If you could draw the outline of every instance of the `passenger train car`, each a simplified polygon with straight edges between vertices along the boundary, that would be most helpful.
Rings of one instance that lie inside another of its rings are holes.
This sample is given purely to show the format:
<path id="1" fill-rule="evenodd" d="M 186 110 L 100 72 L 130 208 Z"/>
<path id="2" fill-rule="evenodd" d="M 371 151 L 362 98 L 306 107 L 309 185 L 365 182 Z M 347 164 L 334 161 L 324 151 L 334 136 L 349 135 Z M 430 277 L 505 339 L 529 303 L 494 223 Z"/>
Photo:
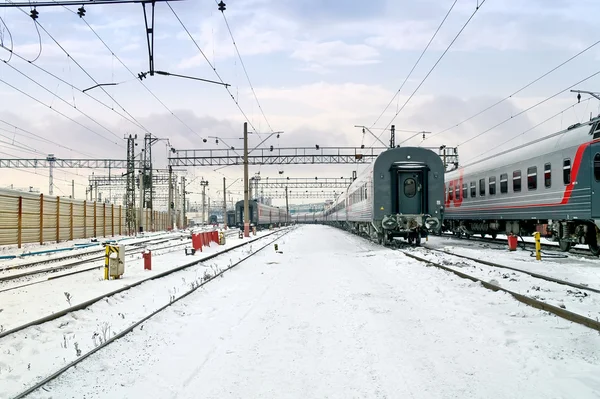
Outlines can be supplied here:
<path id="1" fill-rule="evenodd" d="M 446 175 L 446 208 L 444 229 L 457 235 L 488 234 L 492 235 L 501 234 L 530 235 L 538 230 L 543 237 L 559 242 L 561 250 L 566 251 L 575 243 L 587 244 L 594 255 L 600 255 L 600 116 L 584 123 L 578 123 L 546 137 L 469 164 Z"/>
<path id="2" fill-rule="evenodd" d="M 255 200 L 250 200 L 249 203 L 250 225 L 258 228 L 276 224 L 284 224 L 292 219 L 286 216 L 286 209 L 263 204 Z M 240 228 L 244 228 L 244 201 L 242 200 L 236 203 L 235 208 L 235 217 L 236 225 Z"/>
<path id="3" fill-rule="evenodd" d="M 357 233 L 378 239 L 379 242 L 385 244 L 395 237 L 402 237 L 413 243 L 419 245 L 422 237 L 426 237 L 429 231 L 439 232 L 443 223 L 444 201 L 444 165 L 439 155 L 428 149 L 416 147 L 399 147 L 384 151 L 359 175 L 343 194 L 338 197 L 324 212 L 318 212 L 313 215 L 314 220 L 347 228 Z"/>

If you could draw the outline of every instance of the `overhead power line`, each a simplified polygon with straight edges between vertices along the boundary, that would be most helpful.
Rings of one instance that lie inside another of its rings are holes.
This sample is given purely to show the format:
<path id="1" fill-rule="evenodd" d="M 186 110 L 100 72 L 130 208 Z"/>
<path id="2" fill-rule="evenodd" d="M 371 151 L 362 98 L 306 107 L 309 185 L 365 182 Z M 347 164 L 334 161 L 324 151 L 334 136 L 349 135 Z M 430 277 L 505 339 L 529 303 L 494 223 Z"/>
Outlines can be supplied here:
<path id="1" fill-rule="evenodd" d="M 203 57 L 212 69 L 215 74 L 221 83 L 226 84 L 216 69 L 207 57 L 203 50 L 200 47 L 188 29 L 182 21 L 171 5 L 167 1 L 167 5 L 170 9 L 180 24 L 194 44 Z M 246 114 L 241 107 L 239 103 L 229 88 L 230 87 L 224 86 L 227 91 L 239 110 L 242 114 L 252 129 L 252 130 L 256 132 L 258 131 L 251 122 Z"/>
<path id="2" fill-rule="evenodd" d="M 5 84 L 10 87 L 14 89 L 40 104 L 46 107 L 71 121 L 98 136 L 118 146 L 122 146 L 124 145 L 113 142 L 105 136 L 100 134 L 72 118 L 61 112 L 49 105 L 18 88 L 2 79 L 0 79 L 0 82 Z"/>
<path id="3" fill-rule="evenodd" d="M 34 20 L 35 24 L 41 28 L 52 40 L 84 73 L 96 84 L 99 85 L 100 83 L 78 62 L 67 52 L 65 48 L 61 46 L 59 42 L 42 25 L 36 20 Z M 108 93 L 104 87 L 100 86 L 100 89 L 135 122 L 139 128 L 151 134 L 151 132 L 146 128 L 132 115 L 112 96 Z M 29 15 L 26 11 L 19 7 L 17 8 L 26 15 L 29 16 Z"/>
<path id="4" fill-rule="evenodd" d="M 583 79 L 556 93 L 517 113 L 478 134 L 458 144 L 459 147 L 481 136 L 486 133 L 519 116 L 533 109 L 555 97 L 586 81 L 600 74 L 600 70 Z"/>
<path id="5" fill-rule="evenodd" d="M 246 68 L 244 62 L 242 58 L 236 42 L 224 11 L 225 7 L 220 4 L 217 0 L 214 1 L 218 5 L 223 17 L 234 47 L 248 82 L 250 87 L 259 109 L 260 110 L 265 121 L 272 134 L 273 130 L 263 110 L 255 91 Z"/>
<path id="6" fill-rule="evenodd" d="M 560 68 L 596 46 L 600 44 L 600 40 L 599 40 L 589 46 L 553 68 L 527 84 L 502 99 L 482 110 L 458 123 L 429 136 L 424 140 L 430 139 L 435 136 L 444 133 L 457 127 L 469 121 L 495 107 L 516 95 L 539 81 Z"/>
<path id="7" fill-rule="evenodd" d="M 203 137 L 195 131 L 172 111 L 152 90 L 139 79 L 138 79 L 136 74 L 121 60 L 108 45 L 100 36 L 96 31 L 88 22 L 85 18 L 81 18 L 88 27 L 111 54 L 130 74 L 135 80 L 139 82 L 150 95 L 156 100 L 176 119 L 191 132 L 201 138 Z M 63 7 L 76 15 L 78 13 L 66 7 Z"/>
<path id="8" fill-rule="evenodd" d="M 4 120 L 0 119 L 0 123 L 1 122 L 15 129 L 32 136 L 31 139 L 44 142 L 55 145 L 61 148 L 89 157 L 94 158 L 93 156 L 87 153 L 79 151 L 63 145 L 54 141 L 47 139 L 41 136 L 26 129 L 17 126 Z M 0 127 L 0 129 L 9 133 L 16 133 L 4 128 Z"/>
<path id="9" fill-rule="evenodd" d="M 472 162 L 476 159 L 481 157 L 493 151 L 518 138 L 540 126 L 557 117 L 572 108 L 573 108 L 580 103 L 577 102 L 556 113 L 542 121 L 531 127 L 501 143 L 488 150 L 481 153 L 465 162 L 468 163 Z M 581 103 L 586 102 L 591 100 L 591 97 L 581 101 Z"/>
<path id="10" fill-rule="evenodd" d="M 395 114 L 390 121 L 386 126 L 384 131 L 388 129 L 395 119 L 406 106 L 410 101 L 419 89 L 424 83 L 445 55 L 450 49 L 473 18 L 487 0 L 482 0 L 478 5 L 447 47 L 441 55 L 409 97 L 402 106 Z M 370 148 L 376 143 L 374 141 Z M 382 132 L 379 137 L 384 133 Z"/>
<path id="11" fill-rule="evenodd" d="M 441 22 L 438 26 L 434 33 L 425 47 L 417 60 L 397 91 L 381 113 L 372 125 L 370 129 L 372 129 L 377 123 L 385 113 L 389 107 L 400 93 L 402 89 L 414 71 L 424 55 L 437 35 L 439 31 L 447 19 L 456 4 L 458 0 L 455 0 Z"/>
<path id="12" fill-rule="evenodd" d="M 83 111 L 79 108 L 65 100 L 57 94 L 51 90 L 47 88 L 37 81 L 15 67 L 9 63 L 4 64 L 8 66 L 44 90 L 60 100 L 62 102 L 73 108 L 78 112 L 114 136 L 118 139 L 121 139 L 115 133 Z M 121 146 L 122 144 L 118 142 L 114 144 Z M 104 136 L 101 134 L 96 132 L 97 135 Z"/>

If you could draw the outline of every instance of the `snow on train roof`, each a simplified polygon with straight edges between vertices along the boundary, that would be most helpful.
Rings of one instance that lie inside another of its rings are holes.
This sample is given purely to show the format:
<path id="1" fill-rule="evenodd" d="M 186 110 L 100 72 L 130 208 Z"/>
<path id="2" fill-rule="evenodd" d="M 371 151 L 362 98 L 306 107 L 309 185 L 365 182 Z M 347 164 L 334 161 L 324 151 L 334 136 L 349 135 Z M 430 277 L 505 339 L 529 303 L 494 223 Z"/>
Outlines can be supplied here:
<path id="1" fill-rule="evenodd" d="M 447 177 L 452 177 L 468 169 L 468 173 L 476 173 L 485 170 L 487 171 L 502 168 L 506 165 L 554 152 L 558 150 L 576 146 L 591 140 L 590 133 L 592 125 L 596 122 L 600 120 L 600 116 L 589 121 L 579 124 L 572 125 L 568 128 L 504 151 L 489 156 L 461 166 L 457 169 L 447 173 Z"/>

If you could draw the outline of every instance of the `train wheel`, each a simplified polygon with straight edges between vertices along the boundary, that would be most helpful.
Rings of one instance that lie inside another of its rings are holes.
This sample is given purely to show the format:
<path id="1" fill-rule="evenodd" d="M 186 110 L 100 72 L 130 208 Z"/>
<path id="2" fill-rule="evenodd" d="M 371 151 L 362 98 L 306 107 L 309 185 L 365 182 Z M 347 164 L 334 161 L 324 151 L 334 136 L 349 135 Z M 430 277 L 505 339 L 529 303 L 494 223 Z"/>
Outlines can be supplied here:
<path id="1" fill-rule="evenodd" d="M 491 233 L 490 235 L 492 239 L 496 239 L 497 238 L 497 234 L 495 233 Z"/>
<path id="2" fill-rule="evenodd" d="M 588 244 L 590 251 L 594 256 L 600 256 L 600 246 L 597 244 L 599 243 L 593 243 Z"/>
<path id="3" fill-rule="evenodd" d="M 486 234 L 484 233 L 482 233 L 480 234 L 482 239 L 485 238 Z"/>
<path id="4" fill-rule="evenodd" d="M 413 241 L 414 241 L 411 233 L 410 232 L 407 238 L 408 243 L 411 245 L 413 245 Z"/>
<path id="5" fill-rule="evenodd" d="M 572 245 L 571 242 L 564 240 L 559 240 L 559 246 L 560 250 L 564 252 L 568 252 L 570 249 Z"/>
<path id="6" fill-rule="evenodd" d="M 417 247 L 421 245 L 421 236 L 420 232 L 417 232 L 415 238 L 415 246 L 417 246 Z"/>

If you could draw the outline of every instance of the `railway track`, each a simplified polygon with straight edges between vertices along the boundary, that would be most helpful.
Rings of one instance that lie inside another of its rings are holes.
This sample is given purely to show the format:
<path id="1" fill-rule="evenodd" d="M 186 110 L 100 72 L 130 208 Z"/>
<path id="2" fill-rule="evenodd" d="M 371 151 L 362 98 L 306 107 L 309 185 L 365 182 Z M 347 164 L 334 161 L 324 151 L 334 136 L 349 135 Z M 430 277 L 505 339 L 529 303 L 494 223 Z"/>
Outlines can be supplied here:
<path id="1" fill-rule="evenodd" d="M 460 238 L 450 234 L 445 234 L 436 237 L 447 239 L 448 241 L 467 242 L 471 241 L 497 245 L 501 247 L 507 248 L 507 243 L 506 239 L 486 237 L 485 238 L 472 236 L 468 238 Z M 598 259 L 598 256 L 593 255 L 589 249 L 577 248 L 571 248 L 569 251 L 565 252 L 560 251 L 559 246 L 544 242 L 541 242 L 542 249 L 550 250 L 563 255 L 567 256 L 570 254 L 588 257 L 594 259 Z M 535 248 L 535 243 L 522 240 L 519 240 L 518 245 L 522 248 L 526 247 Z"/>
<path id="2" fill-rule="evenodd" d="M 3 272 L 18 269 L 35 267 L 40 265 L 49 264 L 75 258 L 79 258 L 96 254 L 103 254 L 105 250 L 103 245 L 101 248 L 94 248 L 94 250 L 90 251 L 71 253 L 66 255 L 53 257 L 49 259 L 37 260 L 30 262 L 19 263 L 12 265 L 7 265 L 0 267 L 0 272 Z M 171 237 L 166 237 L 162 236 L 157 238 L 150 237 L 146 239 L 132 243 L 122 243 L 126 247 L 138 247 L 144 245 L 149 245 L 158 244 L 170 241 L 176 238 Z M 182 234 L 178 237 L 186 236 L 188 234 Z"/>
<path id="3" fill-rule="evenodd" d="M 252 250 L 248 253 L 244 253 L 242 258 L 220 270 L 216 270 L 210 275 L 205 274 L 201 281 L 192 285 L 178 296 L 172 295 L 166 303 L 139 318 L 117 333 L 109 336 L 103 341 L 92 349 L 83 353 L 79 352 L 74 359 L 23 391 L 12 397 L 16 399 L 23 398 L 39 389 L 43 388 L 46 384 L 81 362 L 95 353 L 103 349 L 112 343 L 128 334 L 148 320 L 164 310 L 172 304 L 186 297 L 216 278 L 221 277 L 226 272 L 234 268 L 261 251 L 290 232 L 292 228 L 278 230 L 251 241 L 247 241 L 241 244 L 203 259 L 192 262 L 152 277 L 151 279 L 158 279 L 192 267 L 208 260 L 216 258 L 251 244 L 256 243 L 260 245 L 259 249 Z M 11 331 L 0 334 L 0 338 L 19 332 L 30 326 L 43 323 L 60 318 L 77 310 L 83 309 L 99 301 L 139 285 L 148 280 L 147 279 L 86 302 L 56 314 L 50 315 L 33 323 L 17 328 Z M 65 346 L 67 341 L 65 337 Z"/>
<path id="4" fill-rule="evenodd" d="M 85 257 L 62 264 L 54 266 L 5 275 L 0 277 L 0 284 L 14 280 L 27 278 L 33 276 L 48 274 L 53 274 L 63 270 L 72 269 L 78 266 L 93 262 L 104 260 L 104 254 Z M 159 240 L 155 242 L 145 242 L 145 245 L 157 245 L 174 241 L 179 241 L 183 239 L 183 235 L 181 237 Z M 126 249 L 125 255 L 131 255 L 138 254 L 144 251 L 145 248 L 132 248 Z M 184 245 L 190 242 L 188 241 L 174 245 L 172 244 L 165 246 L 167 247 L 155 248 L 152 250 L 158 250 L 171 247 Z M 95 266 L 93 267 L 75 271 L 78 273 L 95 269 L 102 266 Z M 65 274 L 53 278 L 49 278 L 48 280 L 69 275 L 71 274 Z M 0 292 L 8 290 L 7 288 L 2 288 Z M 43 265 L 47 262 L 41 262 L 37 265 Z M 40 282 L 46 281 L 45 279 Z"/>
<path id="5" fill-rule="evenodd" d="M 495 291 L 501 291 L 509 294 L 519 301 L 528 305 L 551 313 L 557 316 L 593 329 L 600 331 L 600 323 L 597 319 L 600 315 L 598 310 L 600 303 L 600 290 L 586 285 L 567 281 L 517 268 L 489 261 L 477 259 L 443 250 L 423 247 L 419 248 L 407 248 L 398 249 L 405 255 L 416 260 L 452 273 L 462 278 L 481 283 L 485 288 Z M 592 307 L 596 309 L 594 314 L 590 314 Z M 548 302 L 556 302 L 556 305 Z"/>

